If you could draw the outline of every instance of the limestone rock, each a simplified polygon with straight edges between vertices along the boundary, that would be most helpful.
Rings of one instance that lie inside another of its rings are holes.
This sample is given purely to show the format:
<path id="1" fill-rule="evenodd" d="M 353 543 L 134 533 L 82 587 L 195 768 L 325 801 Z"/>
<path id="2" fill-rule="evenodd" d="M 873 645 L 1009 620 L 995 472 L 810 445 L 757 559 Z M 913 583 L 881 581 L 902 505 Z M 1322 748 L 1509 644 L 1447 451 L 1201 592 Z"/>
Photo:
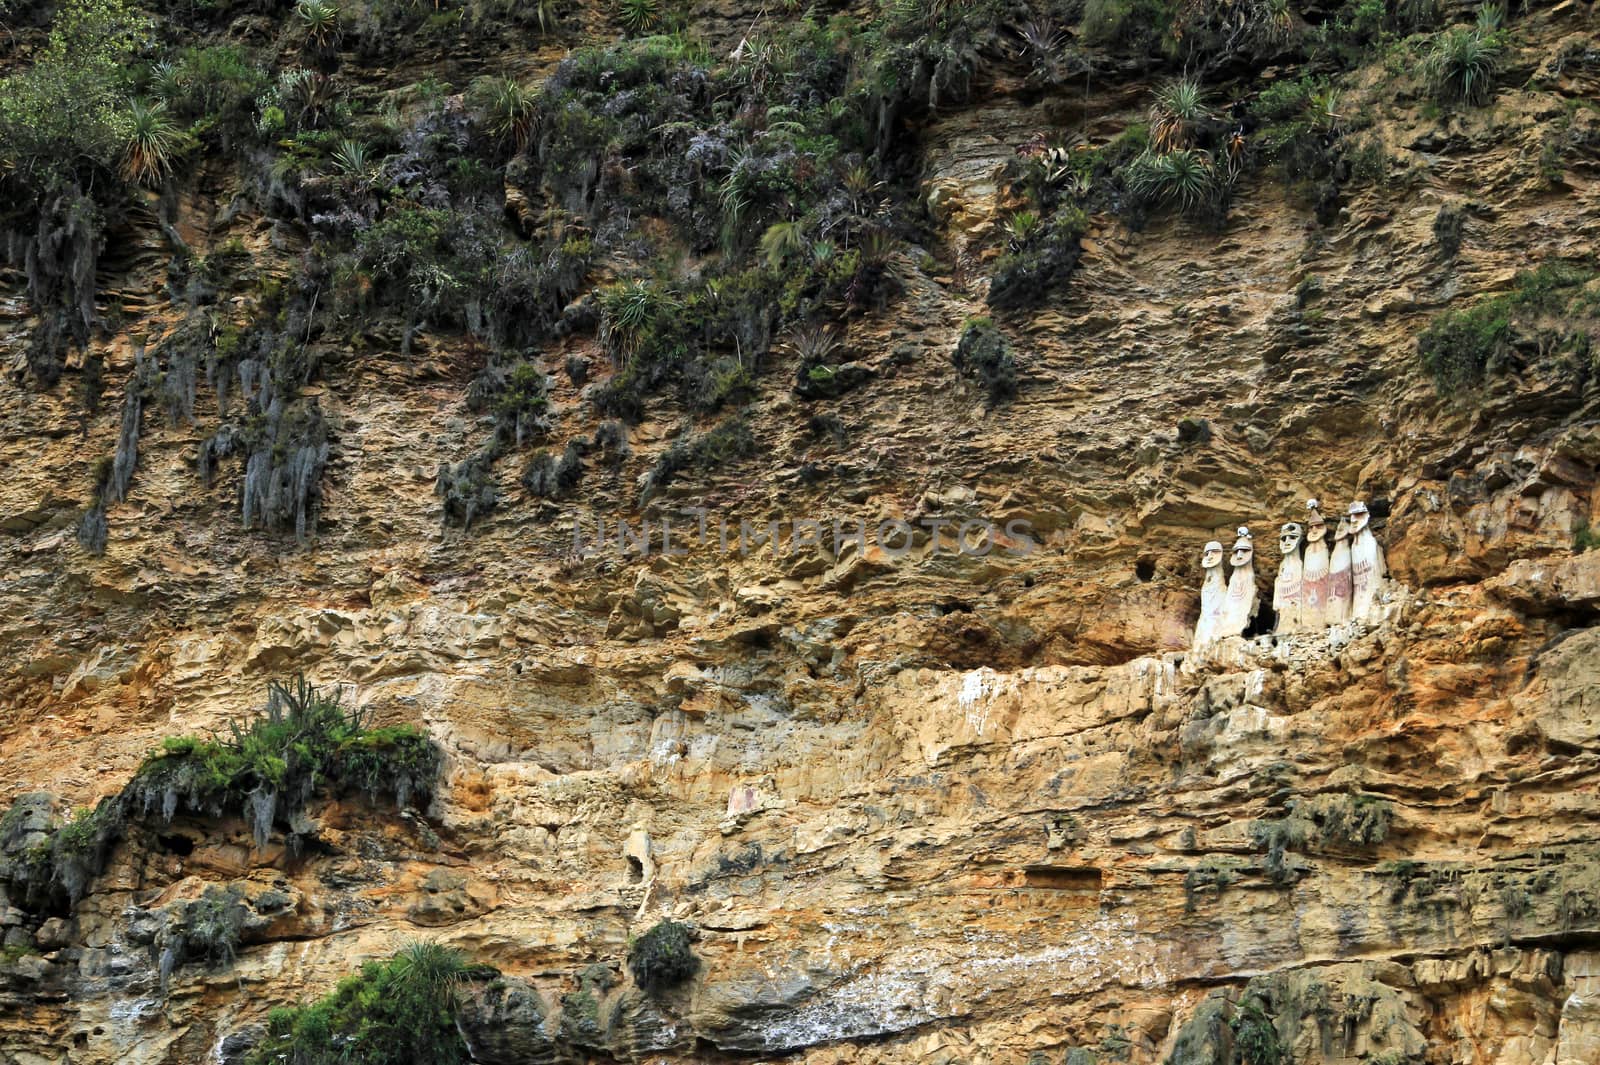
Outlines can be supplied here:
<path id="1" fill-rule="evenodd" d="M 560 1059 L 557 1045 L 548 1035 L 549 1009 L 536 989 L 522 979 L 501 976 L 482 986 L 471 986 L 463 995 L 458 1025 L 473 1060 L 488 1065 L 552 1065 Z"/>

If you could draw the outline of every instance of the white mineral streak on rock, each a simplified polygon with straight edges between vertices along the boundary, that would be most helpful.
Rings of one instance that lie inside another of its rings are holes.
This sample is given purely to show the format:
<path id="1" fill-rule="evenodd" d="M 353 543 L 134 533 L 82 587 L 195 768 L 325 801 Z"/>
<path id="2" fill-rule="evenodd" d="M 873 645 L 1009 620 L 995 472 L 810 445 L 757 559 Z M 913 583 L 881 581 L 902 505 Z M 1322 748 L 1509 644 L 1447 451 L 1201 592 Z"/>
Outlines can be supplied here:
<path id="1" fill-rule="evenodd" d="M 1006 936 L 969 936 L 965 944 L 972 952 L 965 957 L 951 956 L 963 944 L 950 942 L 942 950 L 910 945 L 855 964 L 854 969 L 763 1031 L 765 1050 L 776 1051 L 890 1033 L 971 1013 L 982 1000 L 1045 981 L 1056 996 L 1088 993 L 1110 985 L 1153 987 L 1170 978 L 1157 960 L 1156 941 L 1136 931 L 1137 919 L 1131 914 L 1102 914 L 1084 926 L 1068 931 L 1061 943 L 1006 951 Z"/>
<path id="2" fill-rule="evenodd" d="M 988 723 L 988 710 L 993 697 L 1002 684 L 1001 675 L 986 666 L 964 673 L 958 699 L 959 707 L 976 734 L 982 736 Z"/>

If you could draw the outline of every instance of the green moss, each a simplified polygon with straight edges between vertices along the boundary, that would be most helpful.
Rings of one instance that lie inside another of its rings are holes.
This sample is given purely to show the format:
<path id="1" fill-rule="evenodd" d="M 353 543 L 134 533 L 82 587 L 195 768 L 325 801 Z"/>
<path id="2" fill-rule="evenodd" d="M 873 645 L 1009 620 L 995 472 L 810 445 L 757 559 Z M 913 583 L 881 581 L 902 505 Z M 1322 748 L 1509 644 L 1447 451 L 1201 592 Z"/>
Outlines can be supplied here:
<path id="1" fill-rule="evenodd" d="M 628 964 L 636 983 L 647 991 L 654 992 L 670 988 L 682 983 L 693 975 L 699 964 L 692 952 L 688 928 L 682 924 L 668 920 L 658 923 L 636 941 L 629 951 Z"/>
<path id="2" fill-rule="evenodd" d="M 1486 378 L 1519 367 L 1518 340 L 1532 338 L 1547 360 L 1563 359 L 1562 369 L 1585 381 L 1594 371 L 1589 341 L 1595 322 L 1595 299 L 1585 293 L 1584 286 L 1597 275 L 1589 265 L 1552 262 L 1516 275 L 1511 292 L 1480 301 L 1469 308 L 1441 313 L 1418 338 L 1418 355 L 1442 394 L 1478 385 Z"/>
<path id="3" fill-rule="evenodd" d="M 1009 342 L 987 317 L 971 319 L 964 328 L 953 357 L 956 369 L 964 376 L 978 380 L 986 393 L 991 407 L 1007 402 L 1016 396 L 1017 388 L 1017 368 Z"/>
<path id="4" fill-rule="evenodd" d="M 1158 49 L 1164 41 L 1172 20 L 1173 4 L 1165 0 L 1087 0 L 1083 7 L 1080 31 L 1085 42 L 1092 46 L 1138 53 L 1148 53 Z"/>
<path id="5" fill-rule="evenodd" d="M 1208 859 L 1191 868 L 1184 878 L 1185 911 L 1193 914 L 1198 908 L 1199 900 L 1203 894 L 1218 896 L 1237 879 L 1237 869 L 1233 863 L 1220 860 Z"/>

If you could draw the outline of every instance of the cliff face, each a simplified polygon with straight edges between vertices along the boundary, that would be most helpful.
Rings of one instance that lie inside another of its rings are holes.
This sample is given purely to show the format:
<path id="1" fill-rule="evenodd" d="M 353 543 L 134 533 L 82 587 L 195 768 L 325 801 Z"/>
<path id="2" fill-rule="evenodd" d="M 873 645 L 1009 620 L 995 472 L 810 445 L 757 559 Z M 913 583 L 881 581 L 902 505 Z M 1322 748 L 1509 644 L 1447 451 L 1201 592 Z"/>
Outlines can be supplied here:
<path id="1" fill-rule="evenodd" d="M 259 707 L 267 679 L 301 672 L 387 723 L 420 723 L 445 753 L 446 772 L 431 806 L 395 812 L 350 795 L 312 803 L 305 849 L 256 845 L 244 820 L 188 817 L 134 824 L 75 906 L 44 913 L 0 894 L 0 1062 L 238 1061 L 274 1006 L 308 1000 L 412 936 L 438 937 L 504 974 L 467 992 L 460 1025 L 474 1059 L 985 1063 L 1236 1062 L 1259 1014 L 1286 1062 L 1577 1064 L 1600 1060 L 1600 629 L 1600 551 L 1578 551 L 1600 519 L 1595 381 L 1540 359 L 1443 395 L 1419 360 L 1417 338 L 1443 311 L 1514 290 L 1516 272 L 1591 255 L 1600 234 L 1600 38 L 1591 6 L 1570 2 L 1525 13 L 1490 107 L 1442 110 L 1426 102 L 1415 71 L 1373 62 L 1342 78 L 1340 104 L 1387 160 L 1382 180 L 1350 184 L 1324 220 L 1266 176 L 1242 181 L 1222 230 L 1158 214 L 1139 230 L 1095 213 L 1069 289 L 1000 322 L 1018 357 L 1017 397 L 996 407 L 951 363 L 1018 202 L 1002 171 L 1032 137 L 1073 132 L 1101 144 L 1144 116 L 1152 81 L 1136 73 L 1042 93 L 1002 73 L 916 123 L 902 184 L 928 207 L 922 243 L 896 252 L 901 294 L 846 326 L 840 357 L 859 385 L 822 401 L 794 392 L 800 357 L 776 350 L 745 413 L 756 453 L 679 477 L 640 506 L 642 477 L 679 432 L 682 409 L 653 399 L 615 470 L 594 462 L 569 500 L 521 501 L 510 462 L 493 470 L 506 503 L 465 530 L 442 523 L 434 476 L 493 431 L 464 396 L 484 356 L 461 336 L 421 334 L 411 349 L 323 338 L 321 374 L 304 387 L 332 428 L 319 528 L 309 544 L 240 527 L 236 484 L 201 485 L 195 457 L 219 412 L 202 387 L 194 425 L 146 415 L 133 488 L 109 509 L 105 555 L 88 554 L 73 533 L 120 428 L 114 403 L 86 418 L 71 388 L 0 382 L 0 760 L 12 860 L 75 807 L 120 790 L 161 737 L 217 731 Z M 1344 638 L 1234 639 L 1206 657 L 1185 654 L 1198 605 L 1200 545 L 1252 526 L 1262 591 L 1270 599 L 1276 525 L 1301 518 L 1305 497 L 1371 501 L 1393 578 L 1383 619 Z M 1039 550 L 960 554 L 921 535 L 908 556 L 869 550 L 574 554 L 573 522 L 696 522 L 695 507 L 738 521 L 1026 521 Z M 171 328 L 155 197 L 109 237 L 98 284 L 125 324 L 94 346 L 113 386 L 134 374 L 134 337 Z M 307 238 L 252 206 L 227 211 L 238 179 L 222 171 L 190 174 L 170 211 L 194 248 L 240 239 L 263 273 L 286 272 Z M 235 958 L 160 963 L 161 948 L 195 901 L 221 886 L 249 909 Z M 630 941 L 665 916 L 689 925 L 699 969 L 684 986 L 647 995 L 623 965 Z M 558 446 L 598 423 L 562 361 L 609 365 L 596 333 L 576 330 L 545 348 Z M 2 345 L 19 359 L 36 324 L 17 273 L 6 275 Z M 531 76 L 561 57 L 550 45 L 501 53 Z M 1463 222 L 1458 253 L 1440 251 L 1440 208 Z M 753 13 L 697 12 L 716 40 Z"/>

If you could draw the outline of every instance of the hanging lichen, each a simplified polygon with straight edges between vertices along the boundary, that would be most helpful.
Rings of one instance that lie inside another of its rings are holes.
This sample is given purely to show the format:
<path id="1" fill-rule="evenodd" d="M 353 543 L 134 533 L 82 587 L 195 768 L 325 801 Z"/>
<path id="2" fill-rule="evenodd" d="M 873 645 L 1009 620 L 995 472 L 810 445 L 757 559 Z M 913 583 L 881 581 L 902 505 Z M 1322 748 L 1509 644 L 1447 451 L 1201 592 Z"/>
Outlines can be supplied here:
<path id="1" fill-rule="evenodd" d="M 443 521 L 445 525 L 456 524 L 468 530 L 475 518 L 494 509 L 498 502 L 498 492 L 493 480 L 493 462 L 496 455 L 492 450 L 473 455 L 459 463 L 441 465 L 436 484 L 436 495 L 443 500 Z"/>
<path id="2" fill-rule="evenodd" d="M 523 485 L 531 495 L 537 498 L 560 499 L 571 495 L 581 480 L 582 474 L 582 457 L 586 450 L 586 441 L 575 440 L 568 443 L 559 460 L 551 453 L 542 451 L 534 455 L 523 472 L 521 479 Z"/>
<path id="3" fill-rule="evenodd" d="M 176 425 L 181 419 L 191 424 L 195 423 L 194 410 L 197 388 L 197 370 L 201 351 L 209 346 L 204 322 L 191 316 L 163 342 L 157 353 L 163 364 L 158 392 L 165 407 L 169 424 Z"/>
<path id="4" fill-rule="evenodd" d="M 80 545 L 92 554 L 99 555 L 104 553 L 109 531 L 105 507 L 125 499 L 138 463 L 138 448 L 144 405 L 148 396 L 154 391 L 157 378 L 154 361 L 147 359 L 141 347 L 135 347 L 135 369 L 125 384 L 117 444 L 112 457 L 97 464 L 91 505 L 80 520 L 77 534 Z"/>
<path id="5" fill-rule="evenodd" d="M 32 234 L 12 230 L 7 241 L 7 260 L 21 267 L 27 279 L 27 296 L 38 318 L 27 355 L 27 367 L 41 387 L 50 388 L 60 379 L 68 349 L 87 345 L 97 321 L 95 305 L 95 274 L 103 241 L 99 207 L 73 182 L 43 202 Z"/>
<path id="6" fill-rule="evenodd" d="M 322 500 L 321 481 L 330 453 L 330 432 L 318 401 L 298 395 L 316 373 L 317 359 L 303 341 L 309 331 L 315 296 L 301 293 L 281 303 L 276 299 L 262 304 L 258 322 L 242 331 L 208 317 L 195 327 L 206 331 L 183 348 L 190 354 L 206 348 L 205 377 L 215 392 L 224 423 L 198 447 L 197 470 L 205 487 L 213 485 L 223 461 L 236 456 L 243 460 L 239 504 L 245 528 L 292 534 L 301 545 L 315 535 Z M 241 416 L 229 417 L 230 379 L 236 380 L 245 408 Z M 191 389 L 192 367 L 184 366 L 182 385 Z"/>
<path id="7" fill-rule="evenodd" d="M 264 411 L 260 430 L 247 458 L 242 499 L 244 527 L 282 532 L 292 530 L 299 544 L 314 534 L 321 503 L 320 477 L 329 455 L 328 431 L 317 403 L 300 401 L 285 405 L 279 397 Z"/>
<path id="8" fill-rule="evenodd" d="M 493 360 L 472 382 L 467 393 L 467 408 L 476 412 L 491 412 L 494 418 L 496 444 L 498 448 L 521 447 L 549 433 L 553 427 L 547 395 L 551 380 L 533 362 L 518 360 L 504 366 Z"/>

